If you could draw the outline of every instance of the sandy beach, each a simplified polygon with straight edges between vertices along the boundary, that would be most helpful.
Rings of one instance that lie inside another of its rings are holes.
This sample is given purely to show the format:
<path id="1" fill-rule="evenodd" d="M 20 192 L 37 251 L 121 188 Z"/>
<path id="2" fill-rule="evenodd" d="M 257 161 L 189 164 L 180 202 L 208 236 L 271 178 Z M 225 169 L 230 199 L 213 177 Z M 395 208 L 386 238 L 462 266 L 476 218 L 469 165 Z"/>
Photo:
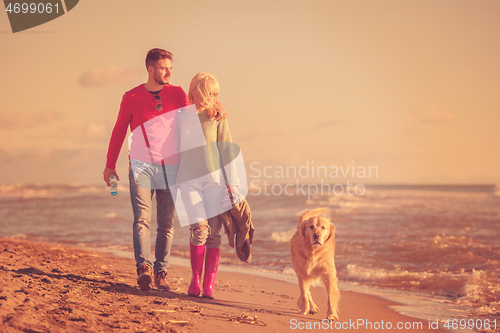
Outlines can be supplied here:
<path id="1" fill-rule="evenodd" d="M 401 315 L 387 306 L 396 304 L 375 296 L 341 290 L 340 317 L 338 323 L 329 324 L 321 321 L 326 315 L 326 296 L 323 288 L 312 288 L 313 297 L 320 308 L 319 314 L 305 317 L 297 312 L 296 303 L 299 292 L 297 285 L 271 279 L 235 273 L 219 272 L 215 300 L 189 297 L 186 293 L 190 277 L 189 267 L 174 266 L 169 269 L 168 279 L 174 290 L 170 292 L 154 290 L 143 292 L 137 287 L 133 260 L 99 252 L 88 251 L 65 246 L 2 238 L 0 242 L 0 319 L 3 323 L 2 332 L 104 332 L 108 331 L 139 332 L 215 332 L 235 330 L 239 332 L 274 332 L 311 331 L 342 331 L 379 332 L 391 325 L 391 331 L 399 331 L 396 325 L 415 325 L 413 329 L 400 331 L 439 332 L 428 328 L 428 322 Z"/>

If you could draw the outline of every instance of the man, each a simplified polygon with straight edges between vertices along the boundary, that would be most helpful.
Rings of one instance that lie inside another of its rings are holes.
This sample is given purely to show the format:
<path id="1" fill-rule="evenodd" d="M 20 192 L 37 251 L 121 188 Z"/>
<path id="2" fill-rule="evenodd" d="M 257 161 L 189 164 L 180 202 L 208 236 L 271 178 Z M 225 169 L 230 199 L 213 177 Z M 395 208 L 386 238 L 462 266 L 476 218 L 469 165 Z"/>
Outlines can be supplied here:
<path id="1" fill-rule="evenodd" d="M 149 51 L 146 58 L 146 66 L 148 73 L 147 82 L 136 87 L 124 94 L 117 119 L 109 144 L 106 166 L 103 173 L 105 182 L 109 185 L 109 178 L 112 174 L 119 180 L 115 169 L 118 156 L 129 125 L 133 135 L 130 150 L 129 178 L 131 201 L 134 215 L 133 232 L 133 242 L 138 278 L 137 283 L 143 291 L 150 290 L 153 282 L 152 271 L 154 275 L 154 283 L 158 289 L 169 290 L 170 288 L 166 280 L 167 271 L 174 232 L 174 200 L 176 196 L 175 183 L 178 159 L 177 154 L 177 134 L 175 110 L 190 104 L 187 95 L 181 87 L 169 84 L 172 67 L 172 53 L 156 48 Z M 157 211 L 157 234 L 155 250 L 155 263 L 150 262 L 151 247 L 150 242 L 150 232 L 152 197 L 156 193 Z M 146 131 L 144 124 L 157 122 L 156 131 Z M 146 143 L 147 147 L 141 146 L 141 140 L 137 133 L 143 134 L 142 144 Z"/>

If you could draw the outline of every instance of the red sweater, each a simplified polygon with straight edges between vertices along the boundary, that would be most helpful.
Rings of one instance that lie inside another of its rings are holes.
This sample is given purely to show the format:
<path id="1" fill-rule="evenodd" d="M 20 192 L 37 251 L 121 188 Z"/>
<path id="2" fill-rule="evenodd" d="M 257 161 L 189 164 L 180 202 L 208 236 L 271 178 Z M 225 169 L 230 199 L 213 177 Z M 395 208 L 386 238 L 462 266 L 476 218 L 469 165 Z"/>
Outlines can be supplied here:
<path id="1" fill-rule="evenodd" d="M 180 86 L 174 86 L 170 84 L 165 85 L 159 94 L 161 98 L 161 102 L 163 107 L 161 112 L 156 110 L 157 101 L 153 95 L 145 89 L 144 83 L 123 94 L 123 96 L 118 115 L 111 137 L 108 149 L 106 167 L 115 169 L 119 153 L 127 132 L 129 124 L 132 132 L 138 127 L 150 120 L 160 115 L 165 115 L 161 117 L 163 130 L 158 137 L 152 137 L 148 131 L 148 137 L 153 155 L 171 156 L 165 160 L 165 164 L 170 165 L 174 165 L 178 163 L 178 158 L 176 152 L 178 139 L 175 113 L 167 116 L 165 114 L 183 107 L 190 104 L 187 95 Z M 155 152 L 155 147 L 161 146 L 162 152 Z M 149 154 L 146 150 L 144 153 Z"/>

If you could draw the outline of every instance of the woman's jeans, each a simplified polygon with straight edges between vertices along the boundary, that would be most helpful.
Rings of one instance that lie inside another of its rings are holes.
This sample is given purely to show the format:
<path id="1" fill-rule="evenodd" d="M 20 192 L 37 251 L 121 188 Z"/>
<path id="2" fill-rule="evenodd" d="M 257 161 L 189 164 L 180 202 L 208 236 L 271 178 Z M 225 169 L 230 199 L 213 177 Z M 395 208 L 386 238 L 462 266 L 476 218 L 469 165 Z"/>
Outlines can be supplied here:
<path id="1" fill-rule="evenodd" d="M 206 248 L 221 248 L 221 239 L 220 232 L 222 225 L 219 215 L 219 204 L 227 192 L 227 188 L 221 186 L 215 182 L 189 182 L 180 184 L 179 188 L 189 221 L 191 233 L 190 243 L 194 245 L 201 245 L 206 244 Z M 201 230 L 194 229 L 207 224 L 208 228 Z"/>
<path id="2" fill-rule="evenodd" d="M 146 264 L 153 268 L 155 273 L 166 271 L 169 264 L 170 251 L 174 234 L 174 199 L 177 195 L 175 183 L 178 165 L 169 165 L 165 166 L 147 163 L 136 160 L 131 160 L 129 168 L 129 177 L 131 201 L 134 215 L 133 232 L 133 238 L 134 252 L 137 268 Z M 157 213 L 157 233 L 155 251 L 155 259 L 154 266 L 150 259 L 151 254 L 150 229 L 151 220 L 152 198 L 154 193 L 156 193 Z"/>

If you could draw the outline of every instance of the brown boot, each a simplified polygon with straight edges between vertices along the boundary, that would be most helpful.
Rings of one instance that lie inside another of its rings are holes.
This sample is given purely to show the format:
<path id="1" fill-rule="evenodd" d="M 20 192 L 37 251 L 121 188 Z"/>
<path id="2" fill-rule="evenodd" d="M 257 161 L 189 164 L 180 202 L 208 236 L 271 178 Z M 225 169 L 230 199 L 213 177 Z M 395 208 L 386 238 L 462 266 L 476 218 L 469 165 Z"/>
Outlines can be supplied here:
<path id="1" fill-rule="evenodd" d="M 154 274 L 154 279 L 155 285 L 158 289 L 166 291 L 169 291 L 171 288 L 168 284 L 166 280 L 167 273 L 166 271 L 162 271 Z"/>
<path id="2" fill-rule="evenodd" d="M 150 266 L 146 264 L 138 268 L 137 273 L 138 273 L 138 277 L 137 282 L 140 287 L 141 291 L 148 291 L 151 289 L 151 285 L 153 281 L 153 278 L 151 272 L 151 268 Z"/>

